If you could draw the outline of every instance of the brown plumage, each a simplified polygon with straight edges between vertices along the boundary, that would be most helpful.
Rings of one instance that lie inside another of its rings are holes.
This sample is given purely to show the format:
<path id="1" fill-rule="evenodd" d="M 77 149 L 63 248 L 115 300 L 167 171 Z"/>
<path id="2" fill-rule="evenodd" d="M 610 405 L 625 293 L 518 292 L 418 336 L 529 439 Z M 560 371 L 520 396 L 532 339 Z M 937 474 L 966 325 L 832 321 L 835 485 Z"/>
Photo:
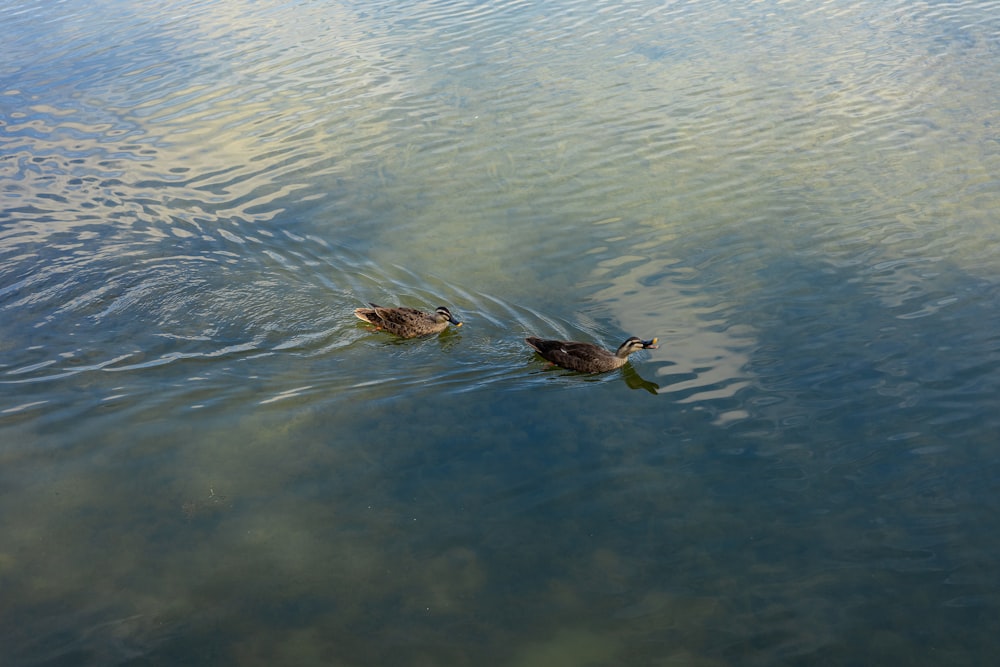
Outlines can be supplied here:
<path id="1" fill-rule="evenodd" d="M 527 337 L 526 341 L 540 356 L 552 363 L 571 370 L 589 373 L 605 372 L 619 368 L 627 362 L 630 354 L 642 349 L 657 349 L 657 338 L 645 341 L 633 336 L 624 341 L 614 353 L 591 343 L 541 339 L 536 337 Z"/>
<path id="2" fill-rule="evenodd" d="M 382 307 L 375 304 L 369 304 L 371 308 L 356 308 L 353 313 L 360 319 L 375 325 L 376 329 L 383 330 L 404 338 L 408 338 L 439 333 L 446 329 L 449 323 L 461 327 L 461 322 L 457 321 L 446 307 L 440 306 L 432 313 L 427 313 L 416 309 L 405 307 Z"/>

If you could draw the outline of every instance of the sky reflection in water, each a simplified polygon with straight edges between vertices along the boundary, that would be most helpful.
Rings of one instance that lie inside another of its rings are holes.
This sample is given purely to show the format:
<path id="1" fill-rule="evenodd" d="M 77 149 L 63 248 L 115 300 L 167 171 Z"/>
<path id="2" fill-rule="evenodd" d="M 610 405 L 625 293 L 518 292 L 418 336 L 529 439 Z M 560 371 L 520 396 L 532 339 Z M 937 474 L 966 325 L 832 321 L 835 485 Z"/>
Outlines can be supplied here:
<path id="1" fill-rule="evenodd" d="M 997 243 L 997 3 L 787 4 L 441 2 L 298 4 L 103 2 L 80 8 L 48 3 L 0 8 L 0 188 L 0 585 L 0 643 L 14 666 L 140 664 L 647 665 L 984 663 L 999 650 L 988 620 L 996 606 L 998 374 Z M 629 334 L 661 339 L 621 372 L 589 377 L 546 368 L 522 342 L 526 334 L 589 340 L 615 347 Z M 365 302 L 451 308 L 466 325 L 435 338 L 400 342 L 366 329 L 350 312 Z"/>

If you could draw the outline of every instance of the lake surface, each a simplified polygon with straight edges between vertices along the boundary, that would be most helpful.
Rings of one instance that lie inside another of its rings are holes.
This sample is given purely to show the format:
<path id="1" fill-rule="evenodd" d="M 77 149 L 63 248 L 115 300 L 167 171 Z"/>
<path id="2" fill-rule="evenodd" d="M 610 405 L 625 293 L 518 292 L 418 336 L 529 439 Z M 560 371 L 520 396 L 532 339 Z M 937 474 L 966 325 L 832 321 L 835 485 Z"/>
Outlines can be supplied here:
<path id="1" fill-rule="evenodd" d="M 0 2 L 0 530 L 0 650 L 4 666 L 206 665 L 455 666 L 985 665 L 1000 653 L 1000 2 L 676 2 L 405 0 L 353 2 L 34 2 Z M 591 377 L 550 368 L 522 342 L 527 334 L 617 345 L 630 334 L 660 341 L 620 371 Z M 402 341 L 372 330 L 351 315 L 366 302 L 431 308 L 446 304 L 465 324 L 435 337 Z"/>

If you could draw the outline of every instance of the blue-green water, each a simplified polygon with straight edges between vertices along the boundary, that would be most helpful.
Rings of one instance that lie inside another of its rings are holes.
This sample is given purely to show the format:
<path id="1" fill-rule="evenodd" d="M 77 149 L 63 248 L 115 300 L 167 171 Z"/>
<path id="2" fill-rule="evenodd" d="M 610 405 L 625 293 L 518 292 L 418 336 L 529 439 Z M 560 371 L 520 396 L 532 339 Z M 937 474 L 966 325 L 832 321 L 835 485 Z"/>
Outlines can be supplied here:
<path id="1" fill-rule="evenodd" d="M 494 665 L 505 667 L 628 665 L 990 664 L 1000 650 L 1000 308 L 1000 2 L 581 2 L 119 2 L 0 4 L 0 663 L 17 667 L 113 665 Z M 523 344 L 524 335 L 567 337 L 615 346 L 630 334 L 661 339 L 622 371 L 590 377 L 549 369 Z M 466 325 L 429 339 L 398 341 L 365 328 L 350 312 L 367 302 L 451 308 Z"/>

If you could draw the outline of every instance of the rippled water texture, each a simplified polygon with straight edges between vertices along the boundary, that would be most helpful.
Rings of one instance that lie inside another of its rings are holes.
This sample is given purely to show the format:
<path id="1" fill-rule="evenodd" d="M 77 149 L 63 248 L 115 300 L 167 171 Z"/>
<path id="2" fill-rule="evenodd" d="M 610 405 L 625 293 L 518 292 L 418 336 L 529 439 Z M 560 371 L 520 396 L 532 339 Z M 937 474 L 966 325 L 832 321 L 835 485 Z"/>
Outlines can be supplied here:
<path id="1" fill-rule="evenodd" d="M 17 667 L 136 665 L 545 665 L 990 664 L 999 652 L 1000 456 L 997 451 L 1000 374 L 1000 2 L 610 2 L 604 1 L 96 2 L 0 2 L 0 663 Z M 628 334 L 661 340 L 620 371 L 589 377 L 547 367 L 522 341 L 528 334 L 618 345 Z M 351 310 L 368 302 L 449 308 L 466 324 L 435 337 L 399 342 L 356 321 Z"/>

